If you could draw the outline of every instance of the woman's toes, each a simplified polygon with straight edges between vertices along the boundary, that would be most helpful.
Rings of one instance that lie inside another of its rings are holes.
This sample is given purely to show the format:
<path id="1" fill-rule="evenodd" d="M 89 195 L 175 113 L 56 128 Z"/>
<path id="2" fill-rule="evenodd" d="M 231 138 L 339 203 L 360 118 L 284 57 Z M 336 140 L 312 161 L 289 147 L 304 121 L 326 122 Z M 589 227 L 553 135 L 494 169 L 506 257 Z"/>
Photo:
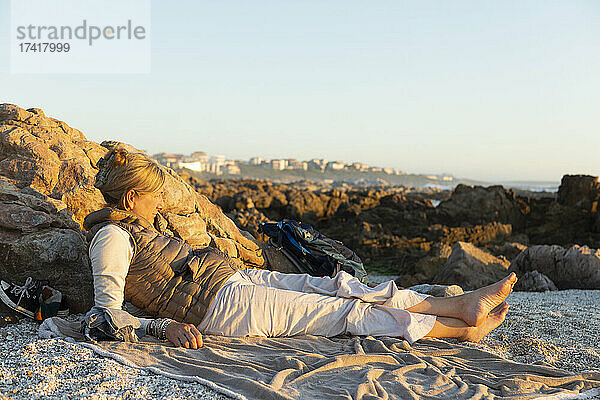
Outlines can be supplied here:
<path id="1" fill-rule="evenodd" d="M 469 294 L 470 298 L 465 308 L 463 321 L 472 326 L 478 326 L 487 318 L 489 313 L 504 301 L 512 291 L 512 289 L 517 279 L 515 274 L 513 272 L 502 280 L 473 292 Z"/>

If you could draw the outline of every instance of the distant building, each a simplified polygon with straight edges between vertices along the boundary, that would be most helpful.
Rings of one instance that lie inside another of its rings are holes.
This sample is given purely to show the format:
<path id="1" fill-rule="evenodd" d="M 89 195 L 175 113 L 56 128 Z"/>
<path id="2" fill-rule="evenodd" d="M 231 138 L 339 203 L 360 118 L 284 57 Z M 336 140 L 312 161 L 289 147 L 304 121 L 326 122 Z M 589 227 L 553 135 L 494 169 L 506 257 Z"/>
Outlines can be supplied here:
<path id="1" fill-rule="evenodd" d="M 205 152 L 199 151 L 195 151 L 197 152 L 193 152 L 190 156 L 186 157 L 184 161 L 190 162 L 194 162 L 197 161 L 203 163 L 208 163 L 210 159 L 210 158 Z"/>
<path id="2" fill-rule="evenodd" d="M 342 162 L 334 161 L 336 162 L 328 162 L 326 168 L 329 169 L 339 171 L 339 170 L 343 170 L 345 166 L 346 165 Z"/>
<path id="3" fill-rule="evenodd" d="M 314 158 L 309 161 L 300 161 L 294 158 L 280 159 L 275 159 L 271 160 L 260 157 L 253 157 L 249 159 L 248 164 L 276 170 L 316 170 L 322 172 L 326 170 L 335 171 L 354 171 L 380 173 L 384 173 L 388 175 L 400 175 L 404 173 L 393 168 L 372 167 L 366 164 L 355 162 L 345 163 L 338 161 L 332 161 L 322 158 Z M 208 173 L 216 175 L 221 175 L 225 173 L 229 175 L 241 175 L 241 170 L 238 164 L 245 164 L 244 161 L 227 160 L 224 155 L 216 155 L 211 157 L 206 153 L 202 151 L 196 151 L 186 156 L 179 154 L 159 153 L 152 156 L 161 164 L 174 169 L 181 168 L 185 168 L 195 171 Z M 455 180 L 453 176 L 446 174 L 438 175 L 430 175 L 426 177 L 432 180 L 442 180 L 448 182 Z"/>
<path id="4" fill-rule="evenodd" d="M 319 159 L 313 158 L 315 159 L 311 159 L 308 163 L 308 167 L 310 168 L 319 169 L 323 170 L 326 166 L 328 162 L 328 160 L 326 159 Z"/>
<path id="5" fill-rule="evenodd" d="M 287 168 L 287 160 L 283 159 L 274 159 L 276 160 L 272 160 L 271 163 L 272 169 L 277 170 L 283 170 Z"/>
<path id="6" fill-rule="evenodd" d="M 235 164 L 230 164 L 226 166 L 226 168 L 227 174 L 232 175 L 239 175 L 241 174 L 241 170 L 239 166 Z"/>
<path id="7" fill-rule="evenodd" d="M 179 164 L 179 168 L 184 168 L 189 169 L 195 171 L 202 172 L 206 171 L 207 167 L 207 163 L 199 162 L 200 161 L 195 161 L 193 162 L 182 162 Z"/>
<path id="8" fill-rule="evenodd" d="M 225 163 L 226 157 L 223 155 L 216 155 L 212 157 L 211 157 L 210 161 L 213 163 L 222 165 Z"/>
<path id="9" fill-rule="evenodd" d="M 221 169 L 222 165 L 220 164 L 213 163 L 209 163 L 206 172 L 217 175 L 221 175 L 223 173 Z"/>
<path id="10" fill-rule="evenodd" d="M 181 168 L 185 168 L 193 171 L 202 172 L 218 175 L 225 173 L 232 175 L 241 175 L 241 169 L 235 160 L 226 160 L 225 155 L 217 155 L 210 157 L 205 152 L 197 151 L 187 156 L 179 154 L 159 153 L 153 156 L 159 163 L 168 167 L 176 169 Z"/>
<path id="11" fill-rule="evenodd" d="M 369 170 L 369 166 L 365 164 L 363 164 L 359 162 L 355 162 L 348 165 L 348 169 L 353 170 L 364 172 Z"/>
<path id="12" fill-rule="evenodd" d="M 179 168 L 179 164 L 183 161 L 183 155 L 179 154 L 159 153 L 152 156 L 160 164 L 173 169 Z"/>
<path id="13" fill-rule="evenodd" d="M 295 159 L 287 159 L 287 169 L 294 169 L 307 170 L 308 168 L 308 163 L 304 161 L 298 161 Z"/>

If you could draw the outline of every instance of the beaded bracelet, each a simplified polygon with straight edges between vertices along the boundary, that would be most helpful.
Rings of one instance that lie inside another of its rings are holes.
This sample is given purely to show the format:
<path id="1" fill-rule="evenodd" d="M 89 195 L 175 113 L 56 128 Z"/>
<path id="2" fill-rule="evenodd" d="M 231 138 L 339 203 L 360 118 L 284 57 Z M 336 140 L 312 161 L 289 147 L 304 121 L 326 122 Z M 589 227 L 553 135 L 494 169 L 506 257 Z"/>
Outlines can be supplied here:
<path id="1" fill-rule="evenodd" d="M 151 321 L 147 327 L 147 333 L 155 337 L 160 340 L 166 340 L 166 330 L 168 325 L 172 322 L 175 322 L 171 319 L 165 318 L 160 318 Z"/>
<path id="2" fill-rule="evenodd" d="M 155 335 L 156 329 L 155 330 L 156 320 L 152 320 L 147 326 L 146 331 L 146 333 L 152 336 L 157 336 Z"/>
<path id="3" fill-rule="evenodd" d="M 157 337 L 158 339 L 162 340 L 166 340 L 166 330 L 168 325 L 173 321 L 169 319 L 163 319 L 160 324 L 159 327 L 159 331 Z"/>

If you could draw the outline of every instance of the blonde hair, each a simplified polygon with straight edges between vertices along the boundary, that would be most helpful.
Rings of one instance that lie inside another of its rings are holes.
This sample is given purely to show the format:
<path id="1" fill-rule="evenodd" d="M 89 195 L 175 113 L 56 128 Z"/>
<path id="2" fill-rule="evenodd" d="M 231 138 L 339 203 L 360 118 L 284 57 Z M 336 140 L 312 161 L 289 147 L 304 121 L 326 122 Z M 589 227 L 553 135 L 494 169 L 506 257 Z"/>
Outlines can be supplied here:
<path id="1" fill-rule="evenodd" d="M 141 194 L 146 194 L 158 191 L 164 184 L 166 177 L 164 170 L 155 162 L 151 160 L 144 154 L 129 152 L 123 148 L 114 148 L 98 161 L 99 172 L 96 176 L 95 186 L 100 190 L 108 204 L 114 206 L 127 210 L 125 199 L 125 194 L 132 189 Z"/>

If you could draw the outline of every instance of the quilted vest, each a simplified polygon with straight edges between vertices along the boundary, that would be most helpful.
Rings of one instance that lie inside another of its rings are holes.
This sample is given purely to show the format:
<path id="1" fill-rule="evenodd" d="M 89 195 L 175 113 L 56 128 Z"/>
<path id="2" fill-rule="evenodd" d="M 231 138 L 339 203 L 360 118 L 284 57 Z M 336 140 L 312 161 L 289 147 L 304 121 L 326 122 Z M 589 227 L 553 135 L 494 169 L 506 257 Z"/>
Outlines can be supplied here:
<path id="1" fill-rule="evenodd" d="M 159 233 L 149 221 L 131 212 L 110 208 L 105 208 L 88 214 L 84 221 L 84 227 L 88 232 L 88 242 L 105 225 L 114 224 L 128 232 L 134 243 L 134 252 L 125 282 L 124 299 L 151 316 L 171 319 L 196 325 L 201 322 L 210 304 L 223 284 L 235 273 L 235 264 L 228 256 L 214 248 L 194 249 L 182 240 Z"/>

